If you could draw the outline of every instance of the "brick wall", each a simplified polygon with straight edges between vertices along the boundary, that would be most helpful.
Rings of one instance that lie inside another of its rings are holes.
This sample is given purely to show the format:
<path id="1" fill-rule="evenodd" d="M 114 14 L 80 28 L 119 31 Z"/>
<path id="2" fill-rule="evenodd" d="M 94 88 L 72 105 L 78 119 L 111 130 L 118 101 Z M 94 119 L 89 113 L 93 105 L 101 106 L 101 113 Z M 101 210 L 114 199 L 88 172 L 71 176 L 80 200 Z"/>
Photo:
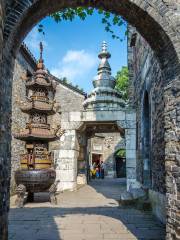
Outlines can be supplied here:
<path id="1" fill-rule="evenodd" d="M 9 71 L 5 70 L 3 63 L 4 59 L 3 55 L 4 45 L 4 36 L 3 36 L 5 20 L 6 15 L 5 14 L 5 9 L 6 1 L 0 0 L 0 240 L 6 240 L 8 237 L 8 218 L 9 202 L 9 198 L 10 166 L 10 133 L 8 130 L 10 127 L 10 116 L 11 118 L 10 109 L 8 104 L 10 100 L 9 94 L 11 96 L 11 85 L 7 80 L 6 83 L 2 80 L 2 75 L 9 77 Z M 7 65 L 9 63 L 6 61 Z"/>
<path id="2" fill-rule="evenodd" d="M 143 37 L 137 32 L 135 28 L 129 27 L 128 45 L 129 55 L 130 86 L 130 96 L 131 104 L 136 108 L 137 118 L 137 159 L 137 180 L 145 187 L 151 189 L 149 192 L 149 196 L 151 201 L 154 214 L 163 222 L 166 223 L 166 212 L 165 208 L 166 204 L 166 199 L 165 195 L 166 191 L 165 176 L 165 141 L 164 137 L 165 133 L 165 121 L 164 116 L 165 106 L 163 80 L 163 75 L 158 61 L 150 47 Z M 148 103 L 145 104 L 145 98 L 148 98 Z M 146 115 L 148 111 L 148 120 Z"/>
<path id="3" fill-rule="evenodd" d="M 134 43 L 129 44 L 129 46 L 131 53 L 129 57 L 130 79 L 131 87 L 131 102 L 134 107 L 136 107 L 137 117 L 137 172 L 138 180 L 143 183 L 144 174 L 144 170 L 143 147 L 146 148 L 143 144 L 144 132 L 147 130 L 142 127 L 147 123 L 143 123 L 143 112 L 146 110 L 147 106 L 144 106 L 144 101 L 145 93 L 149 94 L 148 95 L 149 101 L 149 116 L 150 120 L 149 129 L 150 127 L 149 136 L 149 157 L 151 172 L 151 188 L 156 191 L 163 193 L 165 193 L 165 153 L 164 130 L 164 101 L 163 80 L 162 73 L 158 62 L 153 52 L 146 41 L 137 33 L 135 29 L 131 28 L 129 32 L 129 42 L 132 40 L 132 36 L 136 36 L 136 40 Z"/>

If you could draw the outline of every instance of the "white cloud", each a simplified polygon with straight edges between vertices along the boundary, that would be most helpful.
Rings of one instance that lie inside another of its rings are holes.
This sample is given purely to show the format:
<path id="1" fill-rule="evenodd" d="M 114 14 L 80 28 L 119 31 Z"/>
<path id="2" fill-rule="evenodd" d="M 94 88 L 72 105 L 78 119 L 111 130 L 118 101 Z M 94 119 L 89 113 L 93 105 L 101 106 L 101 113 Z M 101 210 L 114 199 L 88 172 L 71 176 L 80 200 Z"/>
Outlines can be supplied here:
<path id="1" fill-rule="evenodd" d="M 28 47 L 32 52 L 37 51 L 39 52 L 39 43 L 42 42 L 44 47 L 46 47 L 47 49 L 48 45 L 47 42 L 44 40 L 42 40 L 42 36 L 43 37 L 41 33 L 38 32 L 38 28 L 37 26 L 32 29 L 32 30 L 27 36 L 25 40 L 25 42 Z"/>
<path id="2" fill-rule="evenodd" d="M 80 51 L 72 50 L 68 50 L 67 52 L 62 59 L 63 60 L 60 60 L 57 67 L 53 69 L 51 69 L 51 73 L 57 77 L 62 78 L 60 77 L 65 77 L 69 80 L 73 82 L 76 78 L 81 78 L 84 76 L 86 79 L 86 75 L 97 63 L 97 58 L 95 54 L 90 53 L 85 50 L 78 50 Z"/>

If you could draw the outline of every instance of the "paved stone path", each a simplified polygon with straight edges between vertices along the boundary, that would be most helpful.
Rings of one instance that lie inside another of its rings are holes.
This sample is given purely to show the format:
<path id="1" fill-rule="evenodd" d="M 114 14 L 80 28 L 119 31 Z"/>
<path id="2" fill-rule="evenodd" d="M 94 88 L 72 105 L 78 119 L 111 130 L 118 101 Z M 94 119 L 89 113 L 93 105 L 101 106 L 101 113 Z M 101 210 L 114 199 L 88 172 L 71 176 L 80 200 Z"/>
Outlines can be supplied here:
<path id="1" fill-rule="evenodd" d="M 121 191 L 123 191 L 125 187 L 125 183 L 121 180 L 115 179 L 108 180 L 94 180 L 91 185 L 82 187 L 76 192 L 66 192 L 59 195 L 58 200 L 58 206 L 52 206 L 47 202 L 39 202 L 42 201 L 47 201 L 47 197 L 44 193 L 37 197 L 36 203 L 29 203 L 22 209 L 18 209 L 13 206 L 11 207 L 9 219 L 9 240 L 92 240 L 131 240 L 135 239 L 146 240 L 164 240 L 165 238 L 164 227 L 154 219 L 154 218 L 150 213 L 128 208 L 120 208 L 117 201 Z"/>

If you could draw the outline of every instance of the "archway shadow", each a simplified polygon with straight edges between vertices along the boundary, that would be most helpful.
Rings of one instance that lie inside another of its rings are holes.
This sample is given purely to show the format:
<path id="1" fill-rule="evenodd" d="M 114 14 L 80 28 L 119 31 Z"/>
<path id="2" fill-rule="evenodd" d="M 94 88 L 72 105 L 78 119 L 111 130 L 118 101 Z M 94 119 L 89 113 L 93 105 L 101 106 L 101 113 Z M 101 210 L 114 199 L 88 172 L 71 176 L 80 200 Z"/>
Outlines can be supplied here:
<path id="1" fill-rule="evenodd" d="M 36 240 L 58 240 L 65 239 L 71 236 L 71 240 L 80 239 L 85 239 L 89 232 L 86 232 L 86 228 L 87 224 L 95 227 L 97 234 L 97 227 L 100 223 L 100 229 L 103 225 L 105 226 L 112 225 L 110 228 L 119 238 L 124 235 L 126 237 L 125 233 L 125 229 L 131 232 L 134 237 L 131 239 L 148 240 L 165 240 L 165 232 L 163 226 L 159 223 L 157 223 L 153 217 L 147 213 L 141 213 L 140 211 L 133 209 L 120 209 L 109 207 L 100 207 L 68 208 L 38 207 L 34 207 L 36 208 L 11 209 L 9 219 L 10 219 L 9 230 L 9 240 L 27 240 L 31 239 Z M 97 221 L 93 222 L 92 216 L 95 216 L 95 218 L 105 216 L 106 220 L 102 224 Z M 103 239 L 103 233 L 99 232 L 100 239 Z M 119 229 L 115 229 L 114 230 L 113 225 L 118 228 L 118 221 L 119 223 Z M 87 217 L 87 222 L 82 220 L 82 215 L 85 220 Z M 108 232 L 104 234 L 108 236 Z M 71 221 L 74 220 L 74 223 Z M 91 236 L 94 234 L 90 234 Z"/>

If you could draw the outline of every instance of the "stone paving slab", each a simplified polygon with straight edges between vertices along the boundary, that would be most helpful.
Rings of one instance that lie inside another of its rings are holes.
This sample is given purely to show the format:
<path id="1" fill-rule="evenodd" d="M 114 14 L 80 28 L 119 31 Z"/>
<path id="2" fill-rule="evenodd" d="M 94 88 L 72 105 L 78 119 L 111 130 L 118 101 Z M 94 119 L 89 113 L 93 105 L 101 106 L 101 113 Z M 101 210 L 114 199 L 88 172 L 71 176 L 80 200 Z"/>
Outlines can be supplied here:
<path id="1" fill-rule="evenodd" d="M 156 221 L 156 219 L 148 212 L 144 212 L 131 208 L 120 208 L 117 201 L 121 192 L 125 189 L 124 181 L 116 179 L 93 181 L 90 185 L 79 188 L 76 192 L 64 192 L 58 196 L 58 206 L 53 206 L 48 202 L 38 202 L 43 200 L 43 194 L 37 196 L 36 203 L 29 203 L 22 209 L 18 209 L 12 204 L 9 216 L 9 240 L 90 240 L 133 240 L 137 239 L 142 240 L 165 240 L 165 230 L 163 225 Z M 44 196 L 45 201 L 47 201 L 47 196 Z"/>

